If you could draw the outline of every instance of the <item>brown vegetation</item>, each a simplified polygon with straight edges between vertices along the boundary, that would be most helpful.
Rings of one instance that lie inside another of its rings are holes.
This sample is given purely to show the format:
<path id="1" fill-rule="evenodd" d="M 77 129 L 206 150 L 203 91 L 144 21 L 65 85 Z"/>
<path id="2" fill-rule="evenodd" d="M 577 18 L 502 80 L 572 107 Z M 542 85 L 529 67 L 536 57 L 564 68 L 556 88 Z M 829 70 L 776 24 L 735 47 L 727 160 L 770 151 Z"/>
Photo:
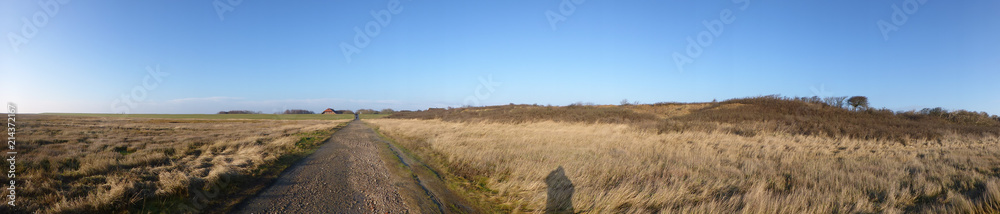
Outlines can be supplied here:
<path id="1" fill-rule="evenodd" d="M 362 114 L 392 114 L 396 112 L 396 111 L 390 108 L 386 108 L 379 111 L 372 109 L 360 109 L 355 113 Z"/>
<path id="2" fill-rule="evenodd" d="M 837 99 L 787 98 L 771 96 L 692 104 L 666 103 L 647 105 L 549 107 L 522 105 L 430 110 L 395 114 L 386 119 L 370 120 L 379 130 L 444 174 L 469 196 L 502 211 L 544 212 L 547 198 L 554 197 L 546 175 L 563 172 L 573 186 L 571 205 L 575 212 L 598 212 L 823 213 L 925 212 L 936 213 L 1000 213 L 1000 118 L 983 113 L 938 111 L 939 114 L 868 109 L 853 111 L 826 103 L 837 103 Z"/>
<path id="3" fill-rule="evenodd" d="M 0 211 L 6 212 L 75 213 L 102 213 L 126 211 L 159 213 L 178 209 L 204 211 L 218 209 L 232 204 L 217 201 L 228 197 L 222 195 L 243 191 L 247 186 L 240 182 L 251 182 L 262 176 L 273 175 L 280 171 L 282 160 L 311 149 L 330 136 L 333 130 L 347 120 L 335 121 L 301 120 L 295 121 L 257 120 L 150 119 L 86 117 L 39 115 L 18 115 L 18 182 L 24 182 L 19 187 L 17 197 L 24 202 L 15 207 L 4 206 Z M 193 192 L 205 193 L 199 196 Z"/>
<path id="4" fill-rule="evenodd" d="M 387 118 L 406 119 L 440 119 L 446 121 L 478 122 L 485 121 L 500 123 L 523 123 L 544 121 L 567 122 L 578 122 L 591 123 L 595 122 L 610 123 L 633 123 L 650 122 L 658 119 L 654 114 L 638 112 L 625 108 L 614 106 L 590 106 L 576 105 L 565 107 L 526 105 L 510 105 L 506 106 L 476 107 L 450 109 L 434 108 L 424 111 L 402 112 L 388 116 Z"/>
<path id="5" fill-rule="evenodd" d="M 461 122 L 527 123 L 545 121 L 584 123 L 600 123 L 627 124 L 664 133 L 690 131 L 722 132 L 731 133 L 738 132 L 750 135 L 760 130 L 798 135 L 814 135 L 836 138 L 845 137 L 855 139 L 878 140 L 892 140 L 905 143 L 909 140 L 917 139 L 934 140 L 951 133 L 978 135 L 1000 135 L 1000 118 L 983 113 L 960 111 L 950 113 L 941 110 L 939 114 L 923 114 L 915 112 L 904 112 L 896 113 L 885 109 L 877 110 L 852 111 L 838 106 L 832 106 L 819 98 L 785 98 L 774 96 L 733 99 L 722 102 L 686 104 L 678 103 L 661 103 L 649 105 L 605 106 L 572 105 L 567 107 L 526 105 L 515 105 L 448 109 L 434 109 L 425 111 L 398 113 L 386 118 L 411 119 L 440 119 L 444 121 Z"/>

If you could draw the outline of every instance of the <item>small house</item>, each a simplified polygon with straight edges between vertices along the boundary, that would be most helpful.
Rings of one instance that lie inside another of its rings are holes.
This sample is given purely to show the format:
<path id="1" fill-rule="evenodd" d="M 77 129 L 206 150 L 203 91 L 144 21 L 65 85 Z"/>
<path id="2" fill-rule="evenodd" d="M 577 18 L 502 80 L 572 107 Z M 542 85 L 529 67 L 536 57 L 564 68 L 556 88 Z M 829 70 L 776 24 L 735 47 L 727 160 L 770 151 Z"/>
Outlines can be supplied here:
<path id="1" fill-rule="evenodd" d="M 321 113 L 323 114 L 343 114 L 344 112 L 343 110 L 339 111 L 337 111 L 331 108 L 328 108 Z"/>

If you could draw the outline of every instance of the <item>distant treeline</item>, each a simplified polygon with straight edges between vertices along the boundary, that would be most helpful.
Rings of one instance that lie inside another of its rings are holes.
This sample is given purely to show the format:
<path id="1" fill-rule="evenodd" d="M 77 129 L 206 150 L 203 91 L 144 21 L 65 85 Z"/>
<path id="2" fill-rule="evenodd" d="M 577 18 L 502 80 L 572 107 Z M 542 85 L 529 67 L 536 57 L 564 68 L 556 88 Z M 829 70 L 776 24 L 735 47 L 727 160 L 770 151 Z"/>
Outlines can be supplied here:
<path id="1" fill-rule="evenodd" d="M 221 111 L 217 113 L 219 114 L 262 114 L 262 112 L 260 111 L 241 110 L 240 110 L 233 110 L 229 111 Z"/>
<path id="2" fill-rule="evenodd" d="M 221 111 L 216 114 L 264 114 L 260 111 L 240 110 L 232 110 L 230 111 Z M 280 114 L 315 114 L 315 112 L 307 110 L 295 109 L 289 109 L 291 110 L 286 110 Z M 278 113 L 277 111 L 276 114 Z"/>
<path id="3" fill-rule="evenodd" d="M 392 114 L 398 112 L 390 108 L 388 108 L 378 111 L 371 109 L 361 109 L 356 112 L 362 114 Z M 216 114 L 264 114 L 260 111 L 240 110 L 232 110 L 230 111 L 221 111 Z M 289 109 L 279 113 L 282 114 L 317 114 L 313 111 L 300 109 Z M 343 114 L 354 114 L 354 111 L 348 110 L 342 110 Z M 278 114 L 276 111 L 275 114 Z"/>
<path id="4" fill-rule="evenodd" d="M 283 114 L 315 114 L 315 112 L 307 110 L 297 109 L 288 109 L 283 112 Z"/>
<path id="5" fill-rule="evenodd" d="M 392 114 L 396 112 L 396 111 L 390 108 L 385 108 L 387 109 L 382 109 L 381 111 L 377 111 L 373 109 L 360 109 L 356 112 L 359 114 Z"/>

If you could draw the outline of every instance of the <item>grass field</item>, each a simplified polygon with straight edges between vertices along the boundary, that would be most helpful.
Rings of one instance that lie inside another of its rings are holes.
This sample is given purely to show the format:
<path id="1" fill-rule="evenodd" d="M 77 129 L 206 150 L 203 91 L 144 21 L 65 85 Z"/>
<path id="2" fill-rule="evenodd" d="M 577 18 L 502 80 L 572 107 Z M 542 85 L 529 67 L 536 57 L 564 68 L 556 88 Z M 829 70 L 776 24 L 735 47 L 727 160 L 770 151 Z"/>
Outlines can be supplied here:
<path id="1" fill-rule="evenodd" d="M 81 116 L 94 117 L 130 118 L 149 118 L 172 119 L 266 119 L 289 120 L 334 120 L 353 119 L 355 115 L 351 114 L 328 115 L 318 114 L 100 114 L 78 113 L 43 113 L 43 115 Z M 360 119 L 373 119 L 388 116 L 388 114 L 361 114 Z"/>
<path id="2" fill-rule="evenodd" d="M 444 174 L 456 188 L 475 200 L 492 205 L 497 212 L 525 212 L 540 213 L 567 203 L 573 212 L 594 213 L 986 213 L 1000 213 L 1000 122 L 997 117 L 979 113 L 958 112 L 950 115 L 925 115 L 876 111 L 853 111 L 789 99 L 763 97 L 732 100 L 720 103 L 553 107 L 521 105 L 435 110 L 393 115 L 387 119 L 370 120 L 379 130 Z M 564 175 L 563 181 L 551 181 Z"/>
<path id="3" fill-rule="evenodd" d="M 89 117 L 43 114 L 20 114 L 18 118 L 18 142 L 17 179 L 19 183 L 17 195 L 21 202 L 17 207 L 0 206 L 0 213 L 106 213 L 126 211 L 136 213 L 190 212 L 221 211 L 241 198 L 251 194 L 269 178 L 273 178 L 295 160 L 312 152 L 338 128 L 343 126 L 349 120 L 243 120 L 153 118 Z M 164 115 L 145 115 L 151 117 Z M 216 115 L 205 115 L 210 118 Z"/>

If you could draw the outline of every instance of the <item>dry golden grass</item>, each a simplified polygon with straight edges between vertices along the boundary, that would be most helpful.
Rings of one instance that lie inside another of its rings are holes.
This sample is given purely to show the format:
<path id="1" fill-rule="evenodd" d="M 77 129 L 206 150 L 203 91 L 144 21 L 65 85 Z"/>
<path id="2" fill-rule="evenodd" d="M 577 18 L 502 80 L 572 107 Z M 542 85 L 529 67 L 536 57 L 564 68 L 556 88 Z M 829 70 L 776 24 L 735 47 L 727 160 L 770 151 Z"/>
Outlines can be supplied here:
<path id="1" fill-rule="evenodd" d="M 524 123 L 547 121 L 579 123 L 597 123 L 626 124 L 663 133 L 691 131 L 713 132 L 719 130 L 718 124 L 732 125 L 722 131 L 751 136 L 759 132 L 778 132 L 799 135 L 814 135 L 835 138 L 847 138 L 867 140 L 889 140 L 907 144 L 911 139 L 936 140 L 946 135 L 956 133 L 963 135 L 1000 135 L 1000 116 L 978 112 L 956 111 L 948 113 L 930 111 L 926 114 L 915 112 L 895 112 L 885 109 L 870 109 L 854 111 L 802 98 L 773 96 L 732 99 L 721 102 L 684 104 L 680 103 L 660 103 L 649 105 L 627 105 L 623 106 L 603 105 L 598 106 L 572 105 L 567 107 L 527 105 L 514 105 L 445 109 L 433 109 L 425 111 L 396 113 L 386 118 L 401 119 L 438 119 L 451 122 L 465 122 Z"/>
<path id="2" fill-rule="evenodd" d="M 18 183 L 18 198 L 21 203 L 14 209 L 4 208 L 11 212 L 72 213 L 120 212 L 128 210 L 162 212 L 176 208 L 176 203 L 188 203 L 191 190 L 204 190 L 219 182 L 222 177 L 253 179 L 284 155 L 300 151 L 327 138 L 334 128 L 348 120 L 331 121 L 307 120 L 292 121 L 270 120 L 221 120 L 110 118 L 40 115 L 18 115 Z M 147 204 L 157 204 L 161 207 L 141 207 Z"/>
<path id="3" fill-rule="evenodd" d="M 655 115 L 662 119 L 687 115 L 704 108 L 713 105 L 710 103 L 693 103 L 689 104 L 675 103 L 659 103 L 661 104 L 645 105 L 634 105 L 620 106 L 638 113 L 647 113 Z M 729 105 L 725 105 L 723 108 L 731 109 L 738 107 L 742 104 L 733 104 Z M 614 108 L 618 106 L 610 106 Z"/>
<path id="4" fill-rule="evenodd" d="M 727 133 L 737 125 L 742 129 L 754 129 L 752 124 L 731 124 L 711 122 L 717 129 L 676 132 L 661 132 L 628 124 L 537 121 L 514 123 L 502 123 L 477 120 L 473 122 L 454 122 L 437 119 L 377 119 L 367 121 L 434 167 L 460 182 L 471 198 L 496 205 L 501 210 L 538 213 L 545 211 L 547 195 L 546 176 L 561 166 L 574 187 L 572 206 L 576 212 L 593 213 L 897 213 L 909 212 L 945 213 L 1000 213 L 1000 137 L 993 135 L 948 135 L 935 139 L 913 139 L 904 144 L 890 140 L 870 140 L 822 135 L 805 135 L 769 130 L 761 123 L 753 136 Z"/>

